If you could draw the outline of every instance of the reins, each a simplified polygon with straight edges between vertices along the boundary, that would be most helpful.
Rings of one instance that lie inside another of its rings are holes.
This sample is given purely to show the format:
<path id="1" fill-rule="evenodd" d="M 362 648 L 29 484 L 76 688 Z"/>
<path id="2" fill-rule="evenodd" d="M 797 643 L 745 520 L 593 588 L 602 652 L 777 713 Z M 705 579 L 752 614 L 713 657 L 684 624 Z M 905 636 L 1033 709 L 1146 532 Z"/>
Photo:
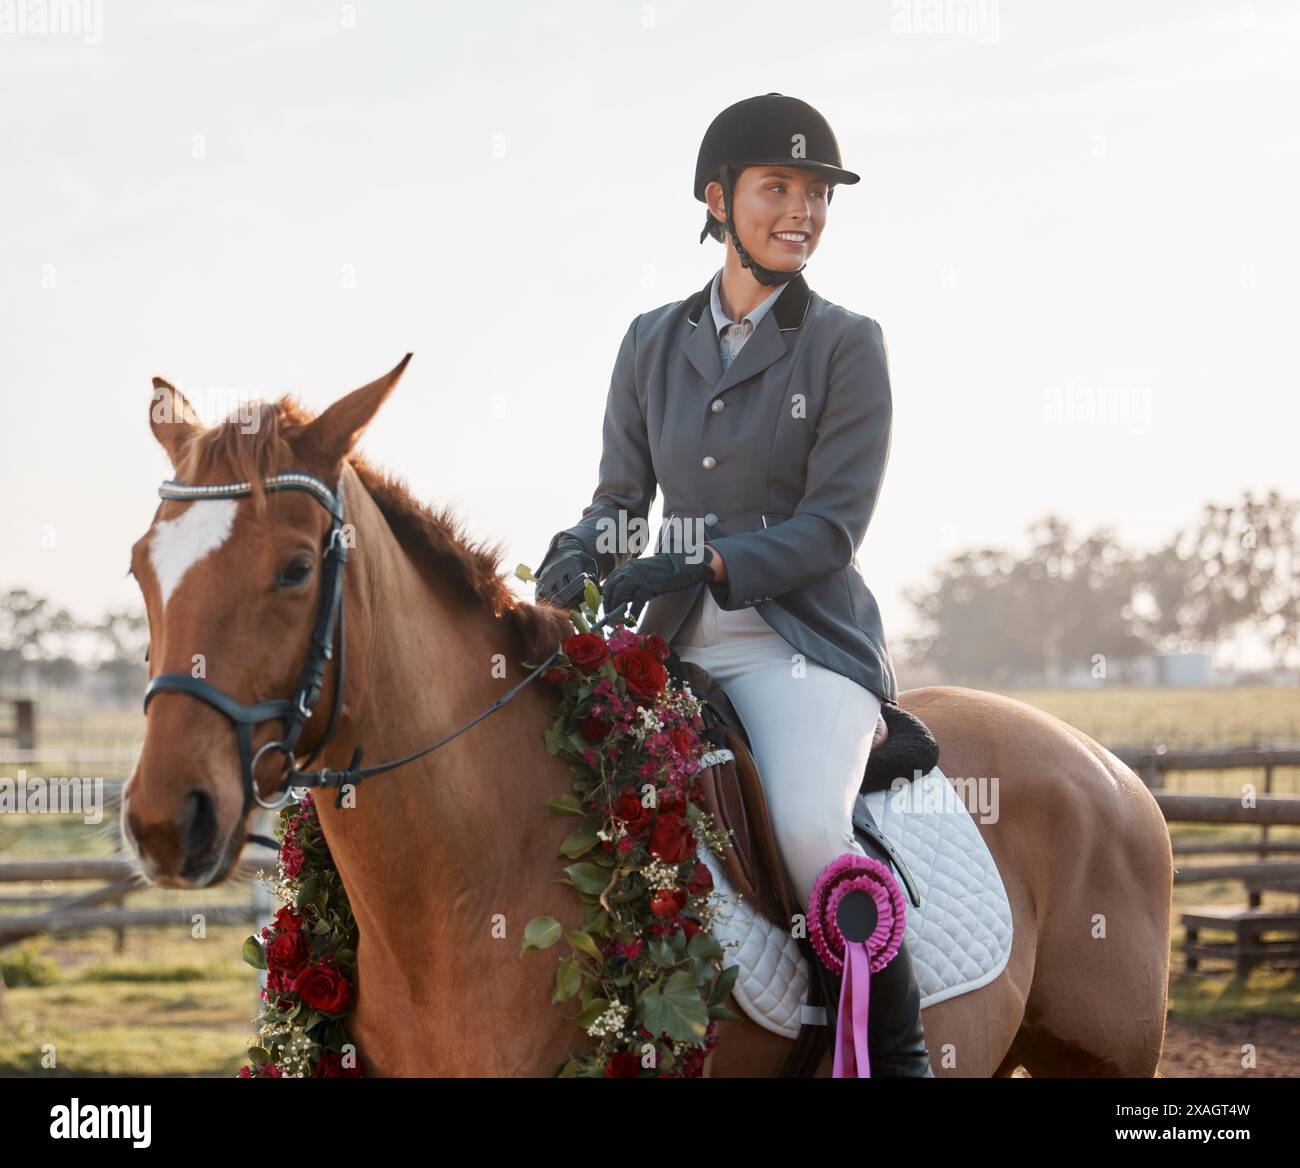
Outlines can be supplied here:
<path id="1" fill-rule="evenodd" d="M 343 572 L 347 559 L 347 545 L 343 535 L 343 503 L 341 490 L 337 493 L 315 476 L 302 472 L 285 472 L 263 480 L 264 490 L 301 490 L 313 496 L 331 515 L 331 524 L 323 542 L 321 595 L 309 651 L 294 697 L 247 705 L 238 702 L 203 679 L 184 674 L 160 674 L 149 681 L 144 697 L 144 709 L 158 692 L 182 692 L 206 702 L 227 717 L 237 729 L 246 812 L 254 801 L 270 811 L 284 806 L 300 788 L 338 789 L 336 807 L 342 807 L 345 787 L 355 787 L 368 778 L 397 769 L 440 748 L 504 706 L 553 663 L 562 650 L 558 648 L 499 699 L 442 739 L 395 760 L 361 768 L 364 748 L 358 744 L 346 768 L 299 769 L 294 754 L 301 732 L 312 716 L 337 639 L 338 673 L 330 716 L 325 733 L 306 760 L 308 766 L 329 741 L 336 727 L 345 681 L 345 645 L 343 611 Z M 158 487 L 163 499 L 190 501 L 244 497 L 253 493 L 251 482 L 199 485 L 167 480 Z M 272 801 L 262 799 L 253 774 L 263 752 L 274 749 L 285 755 L 288 768 Z M 282 735 L 252 752 L 252 727 L 276 718 L 283 723 Z M 249 833 L 246 840 L 279 850 L 279 842 L 264 835 Z M 601 628 L 614 616 L 609 612 L 592 627 Z"/>

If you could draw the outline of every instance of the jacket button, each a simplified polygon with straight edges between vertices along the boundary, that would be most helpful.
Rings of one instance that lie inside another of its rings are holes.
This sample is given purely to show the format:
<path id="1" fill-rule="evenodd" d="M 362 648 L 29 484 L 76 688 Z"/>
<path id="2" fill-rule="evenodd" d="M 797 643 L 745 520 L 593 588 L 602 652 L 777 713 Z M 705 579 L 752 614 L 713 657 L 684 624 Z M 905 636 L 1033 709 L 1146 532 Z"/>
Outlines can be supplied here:
<path id="1" fill-rule="evenodd" d="M 716 459 L 712 456 L 705 456 L 702 461 L 702 465 L 704 469 L 709 470 L 713 469 L 716 465 Z"/>
<path id="2" fill-rule="evenodd" d="M 704 518 L 705 525 L 710 527 L 715 526 L 718 522 L 718 516 L 712 512 L 708 512 Z"/>
<path id="3" fill-rule="evenodd" d="M 725 401 L 721 399 L 715 399 L 711 404 L 711 410 L 715 413 L 721 412 L 725 407 Z"/>

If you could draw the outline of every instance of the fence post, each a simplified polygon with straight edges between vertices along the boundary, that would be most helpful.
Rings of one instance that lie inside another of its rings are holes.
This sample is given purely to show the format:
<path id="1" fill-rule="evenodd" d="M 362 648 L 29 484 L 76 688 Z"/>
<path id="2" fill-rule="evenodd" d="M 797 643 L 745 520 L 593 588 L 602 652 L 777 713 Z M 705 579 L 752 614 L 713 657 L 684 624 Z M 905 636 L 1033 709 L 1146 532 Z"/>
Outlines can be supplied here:
<path id="1" fill-rule="evenodd" d="M 15 734 L 18 750 L 34 750 L 36 741 L 35 734 L 35 702 L 29 699 L 19 699 L 14 702 L 15 710 Z"/>

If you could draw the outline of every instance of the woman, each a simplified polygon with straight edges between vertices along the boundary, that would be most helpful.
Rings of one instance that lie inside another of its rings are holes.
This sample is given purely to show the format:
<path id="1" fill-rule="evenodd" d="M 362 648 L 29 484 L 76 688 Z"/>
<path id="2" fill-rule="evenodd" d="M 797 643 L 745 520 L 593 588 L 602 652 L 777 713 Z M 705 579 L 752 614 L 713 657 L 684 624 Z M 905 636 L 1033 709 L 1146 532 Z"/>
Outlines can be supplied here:
<path id="1" fill-rule="evenodd" d="M 700 293 L 636 317 L 622 342 L 607 401 L 599 485 L 579 524 L 555 535 L 539 569 L 538 599 L 572 605 L 583 574 L 602 581 L 605 611 L 649 605 L 639 631 L 659 633 L 684 660 L 699 663 L 723 687 L 745 724 L 762 777 L 778 845 L 804 906 L 821 870 L 846 851 L 862 854 L 851 820 L 882 703 L 897 703 L 897 689 L 877 606 L 853 560 L 875 507 L 889 454 L 892 405 L 884 343 L 879 324 L 812 293 L 800 273 L 820 242 L 834 185 L 857 183 L 860 176 L 841 167 L 837 142 L 826 120 L 802 100 L 770 94 L 738 102 L 713 119 L 700 148 L 693 193 L 709 207 L 705 234 L 730 243 L 724 266 Z M 929 1075 L 915 980 L 906 946 L 872 981 L 869 1052 L 873 1075 Z M 638 558 L 656 482 L 664 492 L 664 521 L 656 554 Z"/>

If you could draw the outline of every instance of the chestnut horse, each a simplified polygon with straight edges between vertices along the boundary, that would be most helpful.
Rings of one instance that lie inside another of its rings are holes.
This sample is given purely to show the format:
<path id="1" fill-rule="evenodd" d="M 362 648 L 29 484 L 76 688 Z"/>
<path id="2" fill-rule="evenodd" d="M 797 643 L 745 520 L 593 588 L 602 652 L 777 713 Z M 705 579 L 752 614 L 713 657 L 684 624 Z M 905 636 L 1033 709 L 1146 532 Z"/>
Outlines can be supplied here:
<path id="1" fill-rule="evenodd" d="M 447 507 L 434 514 L 354 452 L 354 443 L 398 382 L 406 363 L 312 417 L 290 397 L 260 405 L 253 428 L 245 417 L 205 429 L 179 390 L 156 378 L 150 422 L 180 481 L 198 484 L 252 481 L 255 493 L 241 500 L 163 500 L 131 558 L 149 616 L 151 673 L 188 672 L 201 659 L 208 683 L 246 704 L 293 694 L 315 619 L 325 508 L 299 491 L 265 492 L 255 486 L 274 473 L 305 470 L 341 492 L 353 537 L 345 579 L 347 669 L 337 725 L 319 763 L 341 769 L 361 742 L 369 764 L 394 759 L 440 738 L 495 702 L 572 631 L 565 612 L 516 598 L 499 569 L 500 550 L 469 541 Z M 519 953 L 525 922 L 542 914 L 577 929 L 584 908 L 559 876 L 561 842 L 573 825 L 543 809 L 544 800 L 571 791 L 569 767 L 546 751 L 543 736 L 553 717 L 553 691 L 535 682 L 482 722 L 427 756 L 357 787 L 354 805 L 338 809 L 330 792 L 317 798 L 320 820 L 359 925 L 358 997 L 350 1028 L 364 1073 L 374 1075 L 547 1075 L 588 1040 L 552 1002 L 555 953 Z M 1168 832 L 1153 798 L 1134 774 L 1088 736 L 1027 704 L 968 688 L 934 687 L 906 692 L 900 701 L 934 730 L 947 776 L 999 776 L 999 817 L 980 826 L 1005 883 L 1015 919 L 1009 965 L 992 983 L 927 1008 L 924 1021 L 936 1076 L 1005 1076 L 1021 1064 L 1033 1075 L 1153 1075 L 1165 1025 L 1172 863 Z M 149 704 L 143 751 L 123 794 L 122 831 L 147 880 L 169 888 L 199 888 L 224 881 L 240 856 L 247 830 L 236 733 L 221 712 L 186 692 L 164 692 Z M 776 1075 L 791 1043 L 744 1019 L 723 1022 L 706 1074 Z M 304 755 L 321 740 L 334 699 L 336 659 L 298 747 Z M 274 752 L 257 767 L 258 788 L 269 798 L 283 766 Z M 275 738 L 276 722 L 255 730 L 254 748 Z"/>

